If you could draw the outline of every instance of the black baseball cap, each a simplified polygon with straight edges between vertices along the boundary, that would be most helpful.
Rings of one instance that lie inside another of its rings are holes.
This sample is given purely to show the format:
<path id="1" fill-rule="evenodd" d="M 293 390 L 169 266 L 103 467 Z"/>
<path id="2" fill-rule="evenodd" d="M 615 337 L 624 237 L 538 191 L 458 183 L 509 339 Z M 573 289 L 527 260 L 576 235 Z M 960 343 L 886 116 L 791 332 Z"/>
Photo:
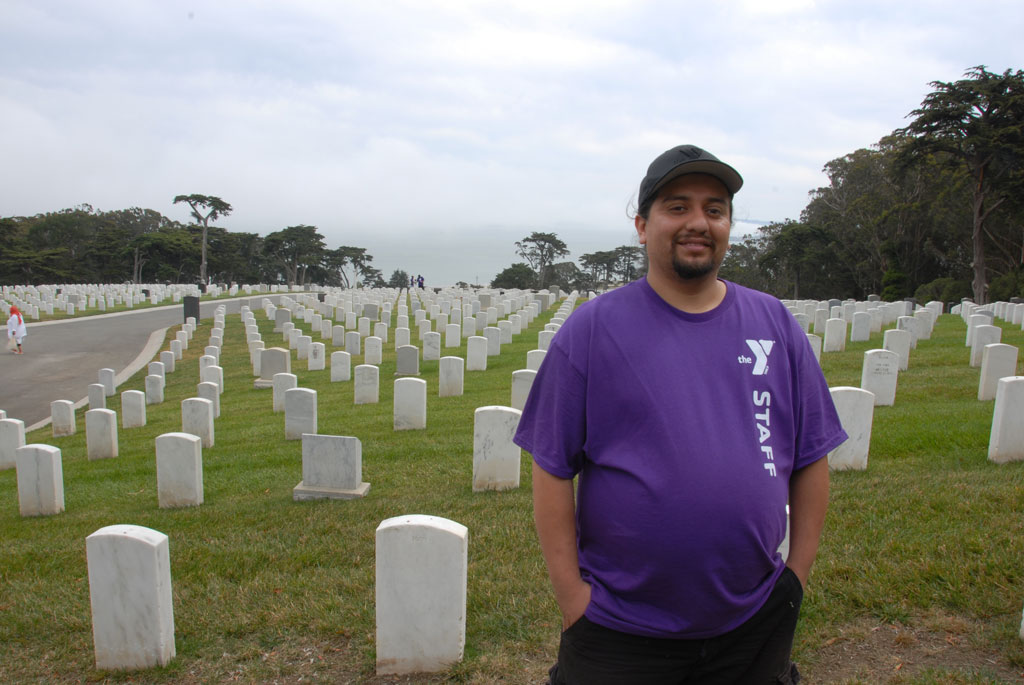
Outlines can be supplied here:
<path id="1" fill-rule="evenodd" d="M 656 196 L 660 189 L 673 180 L 685 174 L 702 173 L 713 176 L 722 182 L 731 196 L 740 190 L 744 181 L 737 171 L 710 153 L 694 145 L 680 145 L 661 154 L 650 164 L 647 174 L 641 182 L 638 203 L 641 208 Z"/>

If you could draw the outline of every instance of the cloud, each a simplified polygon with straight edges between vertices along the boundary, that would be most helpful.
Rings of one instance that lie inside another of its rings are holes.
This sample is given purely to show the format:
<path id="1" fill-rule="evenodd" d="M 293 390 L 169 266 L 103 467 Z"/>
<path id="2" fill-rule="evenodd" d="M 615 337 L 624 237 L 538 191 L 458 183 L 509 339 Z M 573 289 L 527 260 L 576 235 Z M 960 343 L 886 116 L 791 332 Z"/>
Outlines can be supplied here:
<path id="1" fill-rule="evenodd" d="M 665 0 L 592 2 L 458 0 L 342 3 L 319 0 L 195 3 L 116 0 L 91 2 L 8 0 L 0 30 L 0 186 L 0 215 L 43 213 L 86 202 L 107 210 L 143 205 L 184 221 L 173 195 L 194 192 L 220 195 L 236 207 L 222 226 L 264 234 L 300 222 L 319 226 L 331 245 L 365 245 L 381 264 L 408 262 L 415 251 L 437 264 L 434 284 L 465 273 L 467 263 L 493 274 L 515 260 L 510 244 L 533 230 L 556 230 L 577 255 L 627 243 L 633 230 L 626 211 L 650 159 L 679 142 L 697 142 L 738 168 L 747 181 L 736 205 L 738 218 L 769 221 L 798 217 L 810 190 L 827 182 L 820 169 L 830 160 L 871 144 L 901 125 L 929 90 L 929 81 L 955 79 L 977 62 L 999 70 L 1012 66 L 1024 22 L 1015 2 L 981 0 L 965 13 L 961 4 L 913 1 L 908 3 L 760 2 L 733 0 L 698 5 Z"/>

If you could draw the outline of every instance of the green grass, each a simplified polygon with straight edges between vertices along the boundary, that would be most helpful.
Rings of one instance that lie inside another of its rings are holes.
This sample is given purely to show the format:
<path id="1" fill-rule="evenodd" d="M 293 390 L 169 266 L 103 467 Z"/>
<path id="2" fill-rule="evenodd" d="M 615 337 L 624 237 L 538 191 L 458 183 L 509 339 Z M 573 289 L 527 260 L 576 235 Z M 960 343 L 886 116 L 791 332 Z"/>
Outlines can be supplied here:
<path id="1" fill-rule="evenodd" d="M 319 432 L 361 438 L 364 480 L 372 484 L 367 498 L 351 501 L 293 502 L 291 489 L 301 480 L 301 443 L 284 440 L 284 417 L 271 411 L 271 390 L 255 390 L 239 316 L 228 316 L 221 362 L 226 384 L 214 447 L 203 452 L 205 503 L 197 508 L 158 509 L 153 441 L 158 434 L 180 430 L 180 401 L 195 394 L 200 353 L 212 327 L 205 320 L 175 373 L 168 375 L 164 404 L 147 406 L 148 426 L 119 432 L 120 457 L 90 462 L 85 457 L 84 417 L 77 413 L 78 435 L 53 439 L 48 428 L 26 437 L 62 449 L 67 511 L 55 517 L 21 518 L 14 470 L 0 472 L 0 677 L 3 682 L 263 682 L 267 681 L 392 682 L 374 677 L 374 531 L 383 519 L 404 514 L 428 514 L 456 520 L 470 530 L 466 654 L 463 662 L 429 681 L 537 683 L 554 657 L 560 623 L 532 526 L 529 456 L 523 454 L 520 489 L 504 492 L 472 493 L 472 411 L 482 405 L 508 405 L 512 371 L 521 368 L 552 308 L 488 364 L 487 372 L 466 372 L 463 397 L 437 398 L 437 362 L 421 362 L 422 377 L 428 382 L 428 428 L 423 431 L 392 431 L 393 340 L 384 346 L 379 405 L 353 405 L 351 382 L 331 384 L 329 371 L 307 372 L 305 360 L 291 362 L 300 386 L 318 390 Z M 971 622 L 971 642 L 1024 670 L 1024 649 L 1018 637 L 1024 593 L 1024 463 L 996 465 L 986 459 L 993 402 L 976 401 L 978 370 L 969 368 L 963 321 L 947 314 L 938 321 L 933 338 L 912 351 L 910 369 L 900 375 L 895 407 L 876 407 L 868 471 L 833 473 L 830 513 L 805 602 L 794 655 L 813 670 L 827 641 L 856 620 L 919 625 L 943 616 Z M 94 669 L 84 538 L 102 526 L 126 523 L 147 526 L 170 536 L 177 656 L 169 666 L 136 674 L 103 673 Z M 847 351 L 822 356 L 829 385 L 859 385 L 862 352 L 881 345 L 878 335 L 869 343 L 848 344 Z M 967 666 L 899 682 L 984 682 Z M 261 311 L 255 311 L 266 346 L 285 346 Z M 1006 325 L 1002 341 L 1018 345 L 1024 333 Z M 117 390 L 143 389 L 143 371 Z M 119 411 L 118 395 L 107 406 Z"/>

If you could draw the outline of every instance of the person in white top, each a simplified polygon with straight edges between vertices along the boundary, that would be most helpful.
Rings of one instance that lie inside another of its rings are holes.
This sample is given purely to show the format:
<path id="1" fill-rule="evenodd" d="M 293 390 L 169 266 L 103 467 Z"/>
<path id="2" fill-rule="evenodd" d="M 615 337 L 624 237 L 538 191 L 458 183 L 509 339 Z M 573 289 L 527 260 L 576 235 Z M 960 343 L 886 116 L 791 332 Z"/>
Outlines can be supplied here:
<path id="1" fill-rule="evenodd" d="M 13 351 L 17 354 L 23 354 L 22 341 L 27 334 L 27 330 L 23 318 L 22 314 L 17 307 L 12 305 L 10 309 L 10 316 L 7 322 L 7 326 L 8 338 L 14 340 L 16 346 Z"/>

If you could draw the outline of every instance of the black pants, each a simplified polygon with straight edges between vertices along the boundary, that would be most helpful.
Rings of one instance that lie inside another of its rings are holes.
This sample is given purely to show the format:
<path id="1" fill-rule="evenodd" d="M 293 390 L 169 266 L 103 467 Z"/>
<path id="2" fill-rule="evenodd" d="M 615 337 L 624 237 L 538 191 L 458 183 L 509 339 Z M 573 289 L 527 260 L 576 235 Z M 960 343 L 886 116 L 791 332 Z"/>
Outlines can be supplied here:
<path id="1" fill-rule="evenodd" d="M 764 606 L 744 624 L 726 634 L 709 639 L 687 640 L 653 638 L 623 633 L 597 625 L 582 617 L 562 634 L 557 663 L 550 671 L 550 685 L 700 685 L 735 684 L 748 685 L 797 683 L 799 677 L 790 655 L 803 592 L 799 579 L 788 567 L 780 577 Z"/>

